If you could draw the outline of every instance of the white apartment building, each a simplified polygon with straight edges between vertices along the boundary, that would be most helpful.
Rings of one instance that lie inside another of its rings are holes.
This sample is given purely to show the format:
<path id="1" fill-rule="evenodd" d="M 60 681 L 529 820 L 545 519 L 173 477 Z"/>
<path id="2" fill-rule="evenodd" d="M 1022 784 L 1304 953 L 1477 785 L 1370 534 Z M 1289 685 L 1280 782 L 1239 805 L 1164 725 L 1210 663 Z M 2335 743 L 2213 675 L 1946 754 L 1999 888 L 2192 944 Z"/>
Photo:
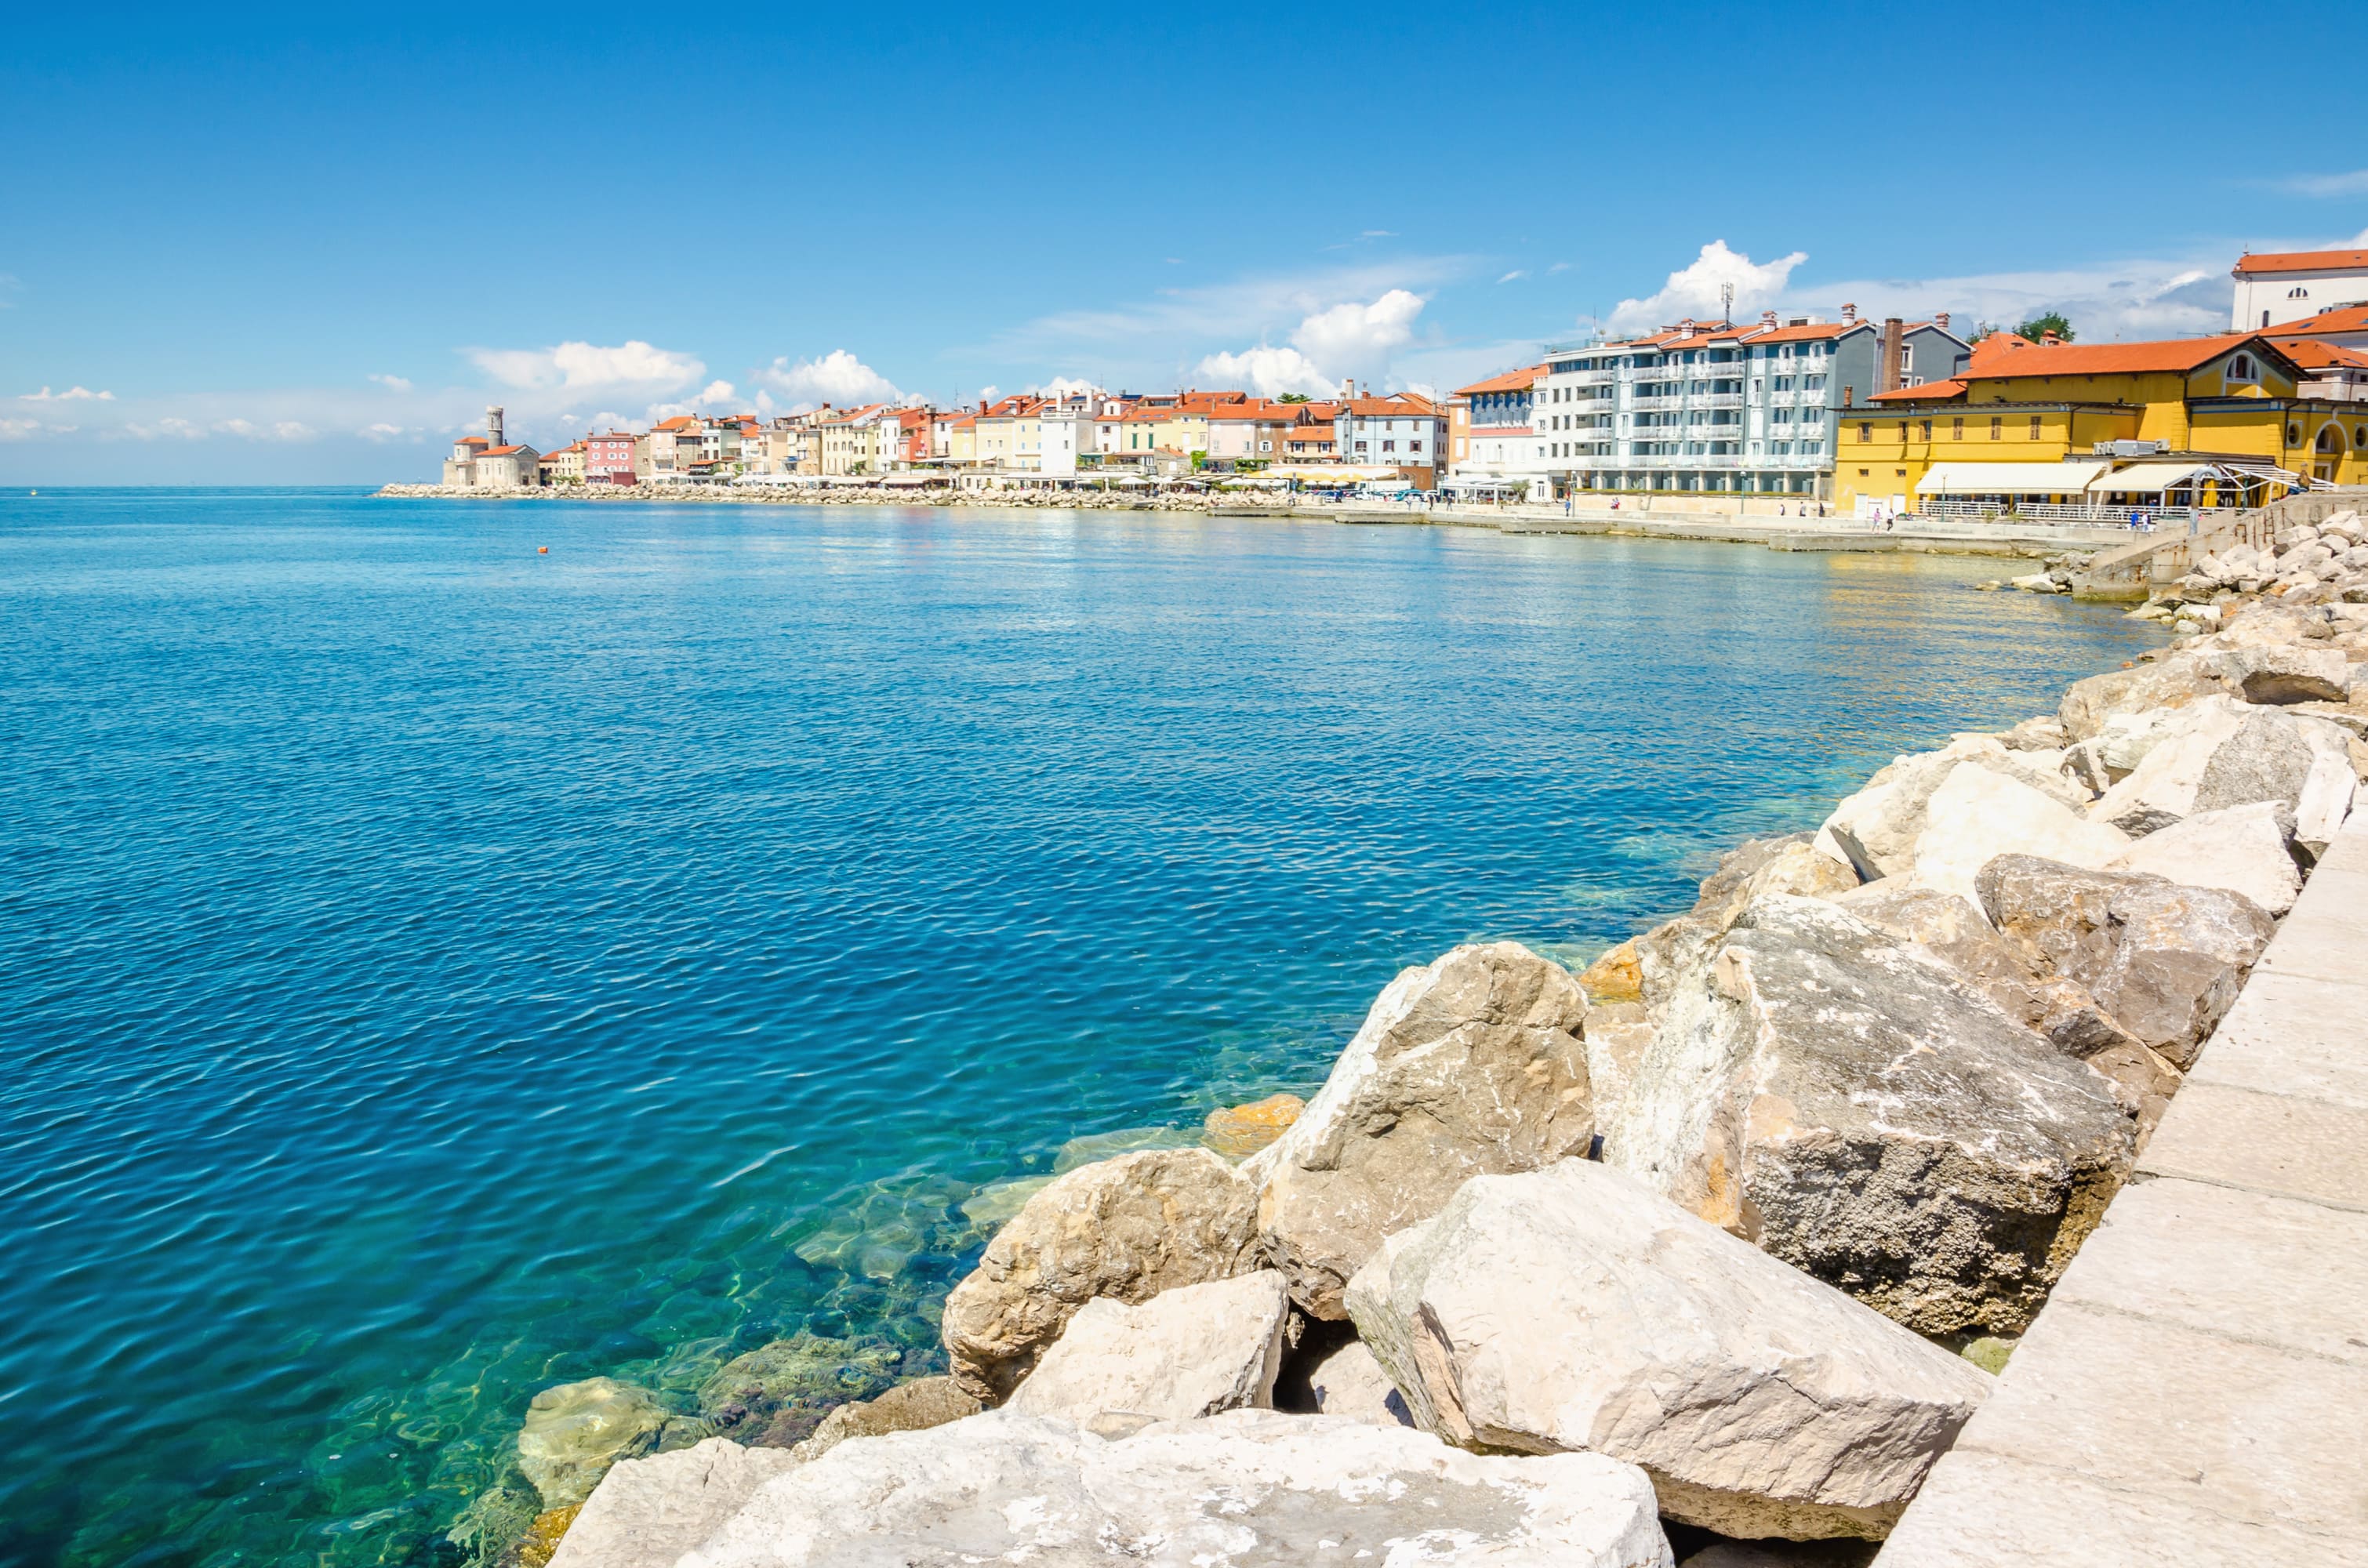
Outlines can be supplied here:
<path id="1" fill-rule="evenodd" d="M 1772 312 L 1749 327 L 1687 322 L 1639 338 L 1547 346 L 1547 372 L 1533 394 L 1532 416 L 1544 449 L 1544 467 L 1565 492 L 1719 493 L 1830 497 L 1839 414 L 1879 392 L 1948 378 L 1966 363 L 1970 347 L 1949 332 L 1946 314 L 1930 323 L 1867 322 L 1847 305 L 1839 323 L 1801 316 L 1780 322 Z"/>

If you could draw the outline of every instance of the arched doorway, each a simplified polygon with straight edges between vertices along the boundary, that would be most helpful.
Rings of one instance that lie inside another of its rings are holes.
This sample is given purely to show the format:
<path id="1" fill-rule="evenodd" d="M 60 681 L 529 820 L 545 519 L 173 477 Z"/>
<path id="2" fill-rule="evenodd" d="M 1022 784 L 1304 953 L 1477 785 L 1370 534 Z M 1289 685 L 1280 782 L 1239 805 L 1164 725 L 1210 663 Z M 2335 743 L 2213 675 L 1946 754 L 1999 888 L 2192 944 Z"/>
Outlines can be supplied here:
<path id="1" fill-rule="evenodd" d="M 2315 443 L 2313 471 L 2316 478 L 2331 482 L 2335 477 L 2339 460 L 2344 450 L 2344 434 L 2337 423 L 2329 422 L 2319 430 Z"/>

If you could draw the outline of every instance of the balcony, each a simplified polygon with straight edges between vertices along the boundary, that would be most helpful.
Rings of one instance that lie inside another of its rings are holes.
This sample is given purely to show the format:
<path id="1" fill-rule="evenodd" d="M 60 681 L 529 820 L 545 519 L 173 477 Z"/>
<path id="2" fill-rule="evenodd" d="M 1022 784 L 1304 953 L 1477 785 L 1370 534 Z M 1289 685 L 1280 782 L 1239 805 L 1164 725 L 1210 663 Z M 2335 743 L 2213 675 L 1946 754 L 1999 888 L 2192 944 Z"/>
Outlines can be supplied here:
<path id="1" fill-rule="evenodd" d="M 1630 398 L 1629 406 L 1636 410 L 1655 410 L 1676 409 L 1685 405 L 1684 396 L 1678 394 L 1646 396 L 1642 394 Z"/>
<path id="2" fill-rule="evenodd" d="M 1614 368 L 1603 368 L 1579 371 L 1554 377 L 1560 384 L 1586 386 L 1607 384 L 1616 380 L 1619 371 Z"/>
<path id="3" fill-rule="evenodd" d="M 1713 392 L 1694 394 L 1688 401 L 1688 406 L 1699 409 L 1738 409 L 1743 405 L 1744 394 L 1739 392 Z"/>

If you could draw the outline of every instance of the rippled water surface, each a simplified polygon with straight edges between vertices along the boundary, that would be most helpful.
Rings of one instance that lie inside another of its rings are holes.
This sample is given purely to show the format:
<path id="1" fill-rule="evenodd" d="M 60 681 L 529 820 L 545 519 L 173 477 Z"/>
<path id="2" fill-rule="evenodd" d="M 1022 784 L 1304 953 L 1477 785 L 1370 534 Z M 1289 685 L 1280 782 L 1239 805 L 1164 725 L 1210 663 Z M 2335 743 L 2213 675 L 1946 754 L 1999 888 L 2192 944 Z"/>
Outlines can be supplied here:
<path id="1" fill-rule="evenodd" d="M 1684 905 L 1707 853 L 1741 835 L 1801 827 L 1892 753 L 2046 708 L 2066 678 L 2120 662 L 2150 635 L 2108 610 L 1967 587 L 1997 562 L 1142 515 L 404 503 L 337 493 L 110 493 L 0 497 L 0 1015 L 7 1066 L 0 1088 L 0 1559 L 74 1564 L 449 1562 L 453 1513 L 502 1474 L 525 1401 L 548 1383 L 607 1372 L 679 1392 L 734 1353 L 802 1329 L 871 1344 L 873 1369 L 933 1366 L 935 1305 L 985 1239 L 960 1207 L 985 1184 L 1041 1171 L 1078 1134 L 1196 1121 L 1213 1106 L 1315 1084 L 1387 976 L 1466 938 L 1516 937 L 1577 959 Z"/>

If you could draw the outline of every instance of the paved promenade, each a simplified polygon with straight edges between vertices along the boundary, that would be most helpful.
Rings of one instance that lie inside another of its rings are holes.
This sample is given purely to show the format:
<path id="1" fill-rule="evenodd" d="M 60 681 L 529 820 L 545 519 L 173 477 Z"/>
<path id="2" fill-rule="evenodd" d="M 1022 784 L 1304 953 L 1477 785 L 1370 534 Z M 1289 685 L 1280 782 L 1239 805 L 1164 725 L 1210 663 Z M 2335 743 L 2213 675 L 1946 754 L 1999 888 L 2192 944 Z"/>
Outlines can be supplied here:
<path id="1" fill-rule="evenodd" d="M 1878 1568 L 2013 1563 L 2024 1568 L 2368 1563 L 2368 811 L 2351 818 L 2177 1097 L 2125 1188 L 2063 1278 L 1990 1398 L 1938 1466 L 1877 1560 Z"/>

